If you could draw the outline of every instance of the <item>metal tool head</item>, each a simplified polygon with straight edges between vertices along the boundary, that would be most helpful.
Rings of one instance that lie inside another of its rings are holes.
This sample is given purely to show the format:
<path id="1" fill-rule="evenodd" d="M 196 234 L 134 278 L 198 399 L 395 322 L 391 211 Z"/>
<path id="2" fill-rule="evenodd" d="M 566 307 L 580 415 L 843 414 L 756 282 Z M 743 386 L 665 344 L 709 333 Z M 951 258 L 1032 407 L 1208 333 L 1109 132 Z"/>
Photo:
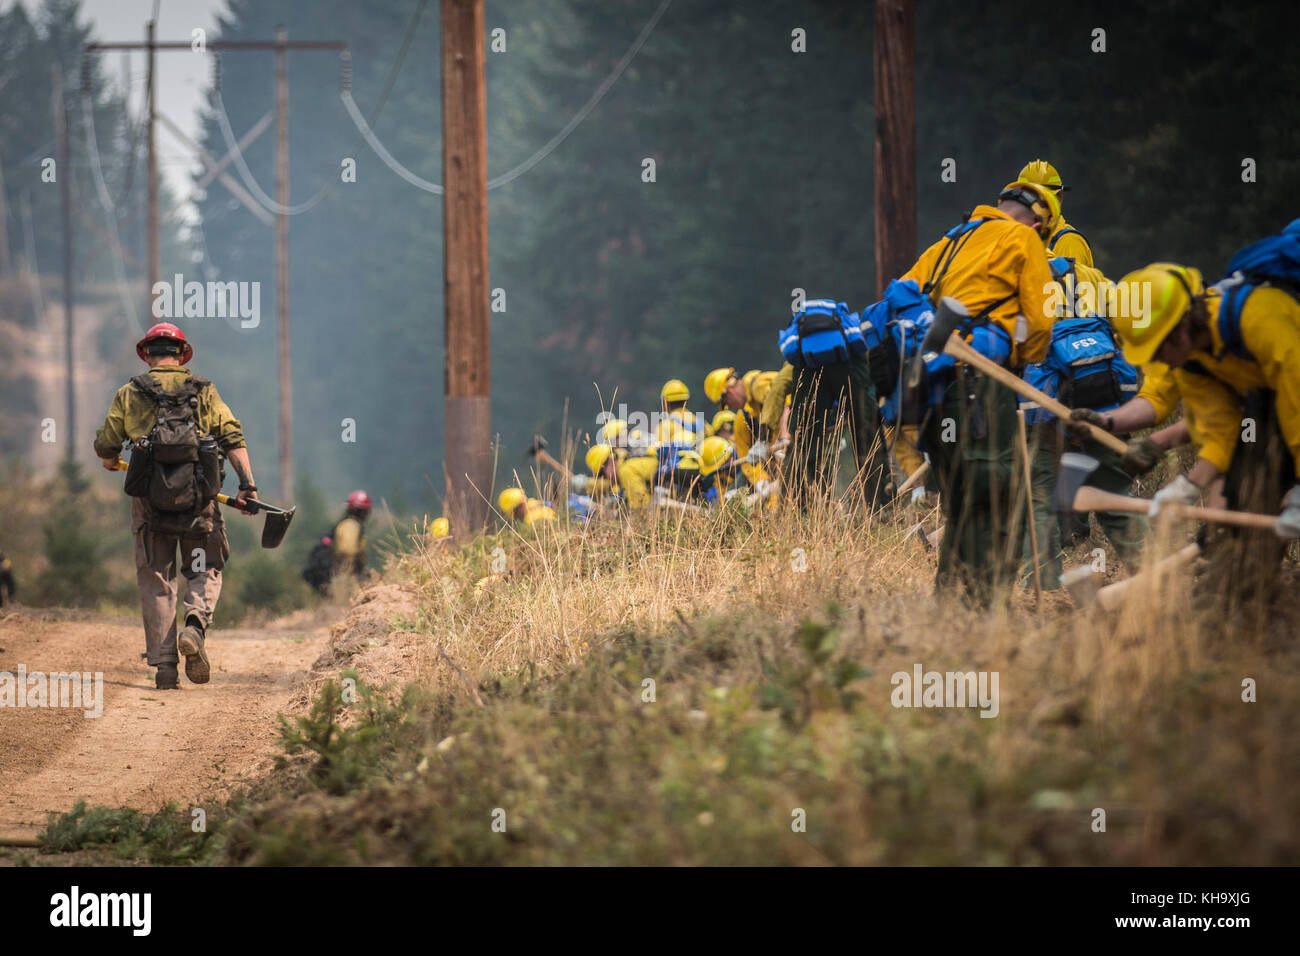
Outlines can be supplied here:
<path id="1" fill-rule="evenodd" d="M 1063 572 L 1060 576 L 1060 582 L 1069 592 L 1077 607 L 1081 609 L 1089 607 L 1096 602 L 1099 589 L 1098 580 L 1100 576 L 1088 564 Z"/>
<path id="2" fill-rule="evenodd" d="M 1099 465 L 1098 460 L 1085 454 L 1074 452 L 1067 452 L 1061 456 L 1057 482 L 1053 503 L 1053 510 L 1059 513 L 1074 511 L 1074 504 L 1077 493 L 1088 477 Z"/>
<path id="3" fill-rule="evenodd" d="M 287 510 L 266 511 L 261 541 L 262 547 L 266 549 L 274 549 L 281 543 L 296 512 L 296 506 Z"/>
<path id="4" fill-rule="evenodd" d="M 953 332 L 957 330 L 965 319 L 969 319 L 971 313 L 959 300 L 945 295 L 940 301 L 934 312 L 934 317 L 921 346 L 921 353 L 942 352 Z"/>
<path id="5" fill-rule="evenodd" d="M 541 434 L 535 434 L 532 438 L 532 443 L 528 451 L 528 455 L 532 457 L 536 457 L 540 451 L 545 450 L 548 446 L 546 439 Z"/>

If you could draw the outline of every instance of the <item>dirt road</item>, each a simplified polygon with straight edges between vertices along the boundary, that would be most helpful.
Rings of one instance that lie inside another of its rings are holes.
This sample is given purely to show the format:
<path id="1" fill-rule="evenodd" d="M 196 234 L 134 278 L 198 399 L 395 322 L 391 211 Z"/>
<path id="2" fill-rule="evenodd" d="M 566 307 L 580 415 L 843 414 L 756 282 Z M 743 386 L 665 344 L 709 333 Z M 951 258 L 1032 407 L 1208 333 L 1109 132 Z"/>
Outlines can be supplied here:
<path id="1" fill-rule="evenodd" d="M 222 796 L 266 771 L 277 748 L 277 712 L 285 712 L 326 642 L 326 625 L 319 617 L 287 619 L 257 630 L 216 630 L 208 645 L 212 668 L 211 683 L 201 686 L 189 683 L 182 673 L 180 691 L 160 692 L 153 688 L 153 672 L 139 655 L 145 646 L 139 623 L 125 618 L 106 620 L 85 616 L 57 619 L 53 615 L 22 611 L 0 617 L 0 673 L 73 671 L 103 673 L 103 716 L 88 719 L 81 710 L 0 707 L 0 835 L 31 835 L 46 822 L 47 811 L 67 812 L 77 801 L 152 810 L 173 799 L 185 809 Z"/>

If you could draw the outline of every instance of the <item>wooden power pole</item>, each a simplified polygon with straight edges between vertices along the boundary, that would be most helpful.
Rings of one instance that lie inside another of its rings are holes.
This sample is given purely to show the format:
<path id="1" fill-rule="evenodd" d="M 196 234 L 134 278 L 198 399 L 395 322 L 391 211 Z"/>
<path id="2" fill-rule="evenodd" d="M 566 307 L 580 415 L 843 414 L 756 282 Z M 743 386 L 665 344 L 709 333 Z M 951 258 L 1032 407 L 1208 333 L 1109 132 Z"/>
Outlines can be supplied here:
<path id="1" fill-rule="evenodd" d="M 148 168 L 147 181 L 148 293 L 145 302 L 152 303 L 153 288 L 160 278 L 160 266 L 158 224 L 158 174 L 156 144 L 156 90 L 155 67 L 156 53 L 155 24 L 152 20 L 147 23 L 147 96 L 148 112 L 147 163 Z"/>
<path id="2" fill-rule="evenodd" d="M 289 325 L 288 248 L 289 217 L 282 209 L 277 217 L 275 239 L 279 373 L 279 457 L 280 501 L 292 501 L 294 483 L 292 449 L 292 376 Z M 277 140 L 276 163 L 277 203 L 282 207 L 289 206 L 289 109 L 287 59 L 287 29 L 279 25 L 276 29 L 277 47 L 275 51 Z"/>
<path id="3" fill-rule="evenodd" d="M 913 265 L 917 252 L 916 206 L 916 143 L 914 56 L 914 13 L 912 0 L 874 0 L 874 53 L 873 62 L 875 125 L 874 160 L 876 286 L 881 293 L 892 278 L 899 276 Z"/>
<path id="4" fill-rule="evenodd" d="M 57 160 L 56 164 L 61 206 L 63 276 L 63 294 L 65 317 L 65 364 L 66 416 L 63 439 L 66 457 L 71 461 L 75 456 L 76 423 L 76 410 L 73 359 L 74 352 L 73 279 L 74 270 L 71 216 L 71 165 L 69 159 L 69 132 L 61 69 L 57 63 L 53 67 L 52 88 Z"/>
<path id="5" fill-rule="evenodd" d="M 442 0 L 442 99 L 444 207 L 445 360 L 444 458 L 447 481 L 447 510 L 457 534 L 483 528 L 488 512 L 486 497 L 491 493 L 490 342 L 486 146 L 485 21 L 483 0 Z"/>

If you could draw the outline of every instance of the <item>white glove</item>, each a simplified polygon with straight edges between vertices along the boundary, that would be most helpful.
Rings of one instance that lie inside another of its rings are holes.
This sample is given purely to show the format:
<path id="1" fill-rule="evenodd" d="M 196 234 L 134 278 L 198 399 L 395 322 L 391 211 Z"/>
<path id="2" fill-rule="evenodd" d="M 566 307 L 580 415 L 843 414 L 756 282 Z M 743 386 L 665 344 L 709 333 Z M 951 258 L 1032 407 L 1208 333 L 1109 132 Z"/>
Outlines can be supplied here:
<path id="1" fill-rule="evenodd" d="M 1280 537 L 1286 539 L 1300 538 L 1300 484 L 1296 484 L 1284 499 L 1284 506 L 1275 526 L 1275 533 Z"/>
<path id="2" fill-rule="evenodd" d="M 589 482 L 589 476 L 579 473 L 574 473 L 569 480 L 569 486 L 571 491 L 578 494 L 583 494 Z"/>
<path id="3" fill-rule="evenodd" d="M 758 441 L 752 445 L 744 461 L 749 464 L 760 464 L 766 462 L 771 456 L 770 448 L 766 442 L 762 441 Z"/>
<path id="4" fill-rule="evenodd" d="M 1193 506 L 1200 498 L 1202 493 L 1201 489 L 1184 475 L 1179 475 L 1177 479 L 1159 490 L 1152 498 L 1148 516 L 1153 518 L 1157 516 L 1163 506 L 1172 503 L 1179 503 Z"/>
<path id="5" fill-rule="evenodd" d="M 759 496 L 764 499 L 778 493 L 780 486 L 778 481 L 774 479 L 765 479 L 757 482 L 754 487 Z"/>

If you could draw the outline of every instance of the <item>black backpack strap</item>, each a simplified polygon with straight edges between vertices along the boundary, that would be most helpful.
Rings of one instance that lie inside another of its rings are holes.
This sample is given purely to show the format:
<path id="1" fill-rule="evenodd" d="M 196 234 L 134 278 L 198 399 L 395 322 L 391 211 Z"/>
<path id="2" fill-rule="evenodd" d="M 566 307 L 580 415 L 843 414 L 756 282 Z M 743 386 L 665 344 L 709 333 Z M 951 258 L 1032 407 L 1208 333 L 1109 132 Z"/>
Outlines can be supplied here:
<path id="1" fill-rule="evenodd" d="M 967 240 L 980 226 L 989 221 L 989 217 L 985 217 L 975 221 L 971 226 L 955 236 L 949 233 L 948 238 L 948 244 L 940 254 L 930 275 L 920 291 L 933 299 L 932 294 L 938 287 L 955 257 Z M 965 226 L 970 222 L 968 217 L 961 225 Z"/>
<path id="2" fill-rule="evenodd" d="M 156 403 L 164 398 L 166 394 L 161 385 L 153 376 L 147 373 L 143 373 L 132 378 L 131 382 L 142 392 L 147 396 L 153 399 Z"/>

